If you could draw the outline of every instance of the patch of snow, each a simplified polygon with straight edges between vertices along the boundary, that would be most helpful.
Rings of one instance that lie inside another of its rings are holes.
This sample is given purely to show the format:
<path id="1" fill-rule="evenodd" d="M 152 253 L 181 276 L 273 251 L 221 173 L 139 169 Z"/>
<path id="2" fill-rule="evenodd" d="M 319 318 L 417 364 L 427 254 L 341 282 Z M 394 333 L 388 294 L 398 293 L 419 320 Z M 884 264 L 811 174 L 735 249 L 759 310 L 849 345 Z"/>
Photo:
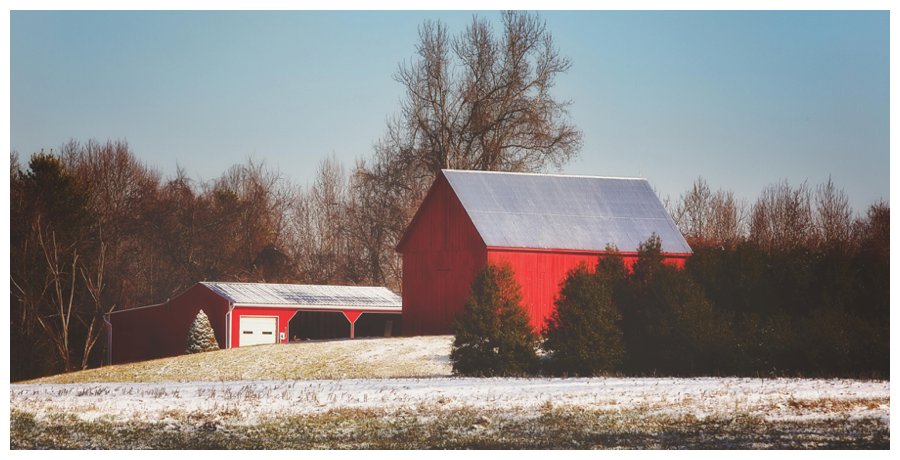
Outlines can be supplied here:
<path id="1" fill-rule="evenodd" d="M 175 415 L 195 414 L 228 418 L 234 423 L 253 423 L 276 416 L 317 414 L 335 410 L 372 410 L 390 413 L 420 413 L 424 416 L 460 409 L 513 412 L 532 417 L 549 407 L 572 407 L 621 413 L 636 412 L 645 415 L 712 417 L 754 416 L 774 421 L 875 417 L 889 423 L 889 381 L 805 379 L 687 378 L 442 378 L 253 381 L 162 383 L 14 384 L 10 386 L 11 408 L 42 415 L 65 412 L 89 421 L 103 416 L 114 420 L 163 421 Z"/>

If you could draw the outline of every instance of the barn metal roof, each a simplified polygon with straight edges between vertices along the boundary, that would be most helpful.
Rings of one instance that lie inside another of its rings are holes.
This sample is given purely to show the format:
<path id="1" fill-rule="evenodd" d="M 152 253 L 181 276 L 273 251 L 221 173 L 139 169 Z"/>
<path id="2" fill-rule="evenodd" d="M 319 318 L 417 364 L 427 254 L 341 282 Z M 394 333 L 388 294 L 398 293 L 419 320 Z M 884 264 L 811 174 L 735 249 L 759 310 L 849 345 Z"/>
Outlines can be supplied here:
<path id="1" fill-rule="evenodd" d="M 334 309 L 356 308 L 366 310 L 400 311 L 402 304 L 401 297 L 384 287 L 280 284 L 263 283 L 211 282 L 200 283 L 236 304 L 260 306 L 283 306 Z"/>
<path id="2" fill-rule="evenodd" d="M 479 171 L 443 170 L 444 175 L 470 217 L 486 245 L 490 247 L 503 247 L 602 251 L 610 244 L 625 252 L 635 252 L 654 232 L 660 237 L 664 253 L 692 253 L 691 249 L 646 179 L 631 178 L 488 172 Z"/>

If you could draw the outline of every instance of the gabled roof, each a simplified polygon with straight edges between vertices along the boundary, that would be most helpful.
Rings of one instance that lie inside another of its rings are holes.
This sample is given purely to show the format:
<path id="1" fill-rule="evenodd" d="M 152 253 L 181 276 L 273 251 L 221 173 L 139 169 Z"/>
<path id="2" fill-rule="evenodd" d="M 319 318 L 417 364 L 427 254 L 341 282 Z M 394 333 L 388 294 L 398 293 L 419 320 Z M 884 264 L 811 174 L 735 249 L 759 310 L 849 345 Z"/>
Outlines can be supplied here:
<path id="1" fill-rule="evenodd" d="M 369 310 L 400 311 L 402 304 L 401 297 L 384 287 L 279 284 L 265 283 L 201 282 L 201 284 L 237 305 L 301 307 L 330 309 L 331 308 L 355 308 Z"/>
<path id="2" fill-rule="evenodd" d="M 641 244 L 655 232 L 661 239 L 662 251 L 666 253 L 688 254 L 692 251 L 646 179 L 606 177 L 443 170 L 443 174 L 468 214 L 487 247 L 499 247 L 604 251 L 608 245 L 613 245 L 623 252 L 636 252 Z"/>

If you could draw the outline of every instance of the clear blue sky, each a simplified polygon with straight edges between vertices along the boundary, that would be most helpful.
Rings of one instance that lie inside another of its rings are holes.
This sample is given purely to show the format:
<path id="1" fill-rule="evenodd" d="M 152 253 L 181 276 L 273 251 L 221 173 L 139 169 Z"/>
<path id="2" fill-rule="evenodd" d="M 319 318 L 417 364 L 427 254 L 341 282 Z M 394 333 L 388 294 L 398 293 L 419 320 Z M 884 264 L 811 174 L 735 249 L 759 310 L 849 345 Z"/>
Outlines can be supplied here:
<path id="1" fill-rule="evenodd" d="M 389 117 L 396 114 L 403 89 L 391 78 L 399 63 L 412 57 L 419 24 L 425 19 L 440 19 L 457 33 L 471 20 L 472 12 L 12 12 L 11 17 L 11 148 L 25 157 L 38 150 L 55 148 L 69 139 L 126 139 L 140 159 L 170 176 L 179 164 L 193 178 L 210 179 L 252 156 L 302 184 L 311 179 L 320 159 L 333 153 L 349 167 L 356 158 L 369 156 Z M 544 16 L 561 52 L 572 59 L 573 68 L 559 79 L 555 95 L 572 101 L 571 119 L 585 133 L 581 157 L 564 168 L 567 173 L 647 177 L 660 193 L 676 198 L 699 176 L 752 202 L 765 185 L 786 177 L 794 186 L 805 180 L 814 185 L 831 175 L 859 212 L 876 199 L 889 200 L 889 16 L 887 12 L 544 12 Z M 499 13 L 480 12 L 498 25 Z"/>

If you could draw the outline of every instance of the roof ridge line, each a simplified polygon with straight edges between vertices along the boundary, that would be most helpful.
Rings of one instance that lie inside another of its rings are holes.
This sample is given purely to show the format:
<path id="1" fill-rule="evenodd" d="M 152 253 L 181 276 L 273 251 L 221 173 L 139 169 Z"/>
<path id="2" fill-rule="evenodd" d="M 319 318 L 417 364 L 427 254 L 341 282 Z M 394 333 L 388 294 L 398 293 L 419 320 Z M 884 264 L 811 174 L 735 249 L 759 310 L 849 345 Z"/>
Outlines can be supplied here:
<path id="1" fill-rule="evenodd" d="M 484 174 L 518 175 L 529 176 L 542 176 L 551 177 L 574 178 L 605 179 L 647 181 L 647 178 L 635 176 L 607 176 L 585 175 L 570 174 L 550 173 L 534 173 L 522 172 L 500 171 L 476 170 L 452 169 L 442 169 L 441 172 L 456 172 L 461 173 Z"/>
<path id="2" fill-rule="evenodd" d="M 662 220 L 669 221 L 664 217 L 637 217 L 615 216 L 610 216 L 587 214 L 569 214 L 555 213 L 525 212 L 501 211 L 490 211 L 472 210 L 471 212 L 486 214 L 520 215 L 539 216 L 573 217 L 603 218 L 604 219 L 618 219 L 641 220 Z"/>
<path id="3" fill-rule="evenodd" d="M 320 287 L 333 287 L 364 288 L 369 288 L 390 289 L 385 286 L 355 285 L 320 284 L 310 284 L 288 283 L 273 283 L 261 282 L 219 281 L 199 281 L 198 283 L 203 285 L 224 284 L 233 284 L 267 286 L 297 286 Z"/>

